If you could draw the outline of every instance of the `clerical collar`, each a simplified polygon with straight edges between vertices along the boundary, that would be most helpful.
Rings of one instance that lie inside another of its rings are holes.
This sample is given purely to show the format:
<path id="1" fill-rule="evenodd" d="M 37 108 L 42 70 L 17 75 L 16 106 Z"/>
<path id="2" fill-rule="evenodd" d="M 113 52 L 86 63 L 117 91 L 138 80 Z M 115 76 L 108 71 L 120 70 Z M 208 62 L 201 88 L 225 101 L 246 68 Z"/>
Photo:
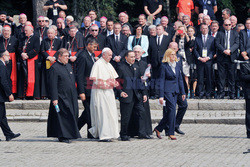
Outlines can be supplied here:
<path id="1" fill-rule="evenodd" d="M 63 65 L 67 65 L 63 63 L 62 63 L 58 58 L 57 60 L 58 62 Z"/>
<path id="2" fill-rule="evenodd" d="M 127 59 L 126 62 L 130 67 L 134 64 L 130 64 L 128 61 L 127 63 Z"/>
<path id="3" fill-rule="evenodd" d="M 138 60 L 138 62 L 142 59 L 140 58 L 141 59 L 136 59 L 137 62 Z"/>

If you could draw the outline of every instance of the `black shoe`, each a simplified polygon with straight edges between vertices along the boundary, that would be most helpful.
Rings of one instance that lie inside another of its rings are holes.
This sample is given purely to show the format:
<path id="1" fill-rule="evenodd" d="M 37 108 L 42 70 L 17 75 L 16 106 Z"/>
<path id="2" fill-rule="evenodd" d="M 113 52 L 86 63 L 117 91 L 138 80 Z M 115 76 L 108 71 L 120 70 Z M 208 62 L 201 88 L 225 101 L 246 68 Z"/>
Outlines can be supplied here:
<path id="1" fill-rule="evenodd" d="M 130 137 L 128 136 L 122 136 L 121 139 L 121 141 L 130 141 Z"/>
<path id="2" fill-rule="evenodd" d="M 58 138 L 59 142 L 61 142 L 68 143 L 68 144 L 72 142 L 68 139 L 66 138 Z"/>
<path id="3" fill-rule="evenodd" d="M 112 140 L 110 139 L 102 139 L 104 140 L 99 140 L 99 142 L 112 142 Z"/>
<path id="4" fill-rule="evenodd" d="M 179 129 L 181 128 L 175 128 L 175 132 L 182 135 L 186 135 L 185 134 L 184 132 Z"/>
<path id="5" fill-rule="evenodd" d="M 20 136 L 22 134 L 18 133 L 16 134 L 11 135 L 13 136 L 6 136 L 6 141 L 9 141 Z"/>
<path id="6" fill-rule="evenodd" d="M 206 96 L 206 99 L 211 99 L 211 96 Z"/>
<path id="7" fill-rule="evenodd" d="M 151 139 L 153 138 L 148 135 L 139 135 L 138 138 L 141 139 Z"/>

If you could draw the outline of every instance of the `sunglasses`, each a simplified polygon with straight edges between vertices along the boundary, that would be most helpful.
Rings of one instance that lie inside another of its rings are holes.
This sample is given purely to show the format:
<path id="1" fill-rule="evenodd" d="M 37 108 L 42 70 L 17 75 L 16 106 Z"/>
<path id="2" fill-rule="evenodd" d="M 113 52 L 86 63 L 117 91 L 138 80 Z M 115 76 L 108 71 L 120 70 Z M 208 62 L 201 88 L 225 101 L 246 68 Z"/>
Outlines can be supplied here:
<path id="1" fill-rule="evenodd" d="M 94 31 L 99 31 L 97 30 L 91 30 Z"/>
<path id="2" fill-rule="evenodd" d="M 226 26 L 231 26 L 231 24 L 223 24 Z"/>
<path id="3" fill-rule="evenodd" d="M 46 20 L 39 20 L 39 22 L 44 22 Z"/>

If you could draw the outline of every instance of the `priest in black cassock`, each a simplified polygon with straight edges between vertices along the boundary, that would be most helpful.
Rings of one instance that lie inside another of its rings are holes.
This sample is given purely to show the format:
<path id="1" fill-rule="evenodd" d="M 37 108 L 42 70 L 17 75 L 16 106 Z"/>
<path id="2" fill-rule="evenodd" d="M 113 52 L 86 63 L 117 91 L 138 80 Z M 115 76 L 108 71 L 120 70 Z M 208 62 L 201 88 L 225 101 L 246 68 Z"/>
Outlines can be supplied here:
<path id="1" fill-rule="evenodd" d="M 25 26 L 25 33 L 26 37 L 19 41 L 19 43 L 18 50 L 20 55 L 19 59 L 20 63 L 20 69 L 18 75 L 19 76 L 18 83 L 18 97 L 22 98 L 26 97 L 39 99 L 40 97 L 40 84 L 39 80 L 40 76 L 40 71 L 38 65 L 39 63 L 38 56 L 40 48 L 40 42 L 39 37 L 34 35 L 33 30 L 34 32 L 34 29 L 32 25 L 29 25 Z"/>
<path id="2" fill-rule="evenodd" d="M 65 48 L 61 48 L 58 52 L 58 59 L 51 67 L 49 71 L 49 75 L 51 95 L 51 100 L 48 119 L 47 134 L 48 137 L 57 137 L 60 142 L 70 143 L 70 139 L 74 139 L 81 138 L 78 128 L 77 124 L 78 112 L 78 106 L 77 91 L 75 85 L 75 78 L 71 67 L 68 63 L 69 57 L 69 52 Z"/>
<path id="3" fill-rule="evenodd" d="M 56 60 L 56 52 L 61 48 L 61 44 L 62 42 L 60 38 L 55 38 L 56 34 L 55 30 L 53 28 L 49 28 L 47 32 L 47 34 L 48 38 L 44 39 L 42 42 L 41 47 L 42 61 L 41 84 L 41 97 L 48 97 L 49 95 L 49 89 L 48 82 L 49 82 L 47 74 L 49 69 L 53 65 Z"/>
<path id="4" fill-rule="evenodd" d="M 143 77 L 147 68 L 148 68 L 148 64 L 140 58 L 142 57 L 143 51 L 142 47 L 139 45 L 135 45 L 137 46 L 134 46 L 133 50 L 135 54 L 135 63 L 139 68 L 140 73 L 141 77 Z M 136 136 L 138 136 L 139 124 L 139 120 L 138 111 L 135 109 L 134 109 L 130 119 L 128 131 L 128 133 L 131 137 Z M 143 120 L 144 120 L 145 132 L 148 136 L 152 135 L 152 125 L 150 109 L 149 100 L 146 101 L 142 103 L 145 110 L 145 114 Z M 144 79 L 146 80 L 142 80 L 143 84 L 145 85 L 146 91 L 145 90 L 147 97 L 148 95 L 148 80 Z M 148 77 L 150 77 L 150 72 L 145 75 Z"/>
<path id="5" fill-rule="evenodd" d="M 17 39 L 13 36 L 11 36 L 11 28 L 9 25 L 5 25 L 3 28 L 2 36 L 0 38 L 0 50 L 8 51 L 10 56 L 10 60 L 8 64 L 6 65 L 8 70 L 11 74 L 10 79 L 11 77 L 12 85 L 12 93 L 15 94 L 17 93 L 17 65 L 16 50 L 17 52 L 18 43 Z"/>

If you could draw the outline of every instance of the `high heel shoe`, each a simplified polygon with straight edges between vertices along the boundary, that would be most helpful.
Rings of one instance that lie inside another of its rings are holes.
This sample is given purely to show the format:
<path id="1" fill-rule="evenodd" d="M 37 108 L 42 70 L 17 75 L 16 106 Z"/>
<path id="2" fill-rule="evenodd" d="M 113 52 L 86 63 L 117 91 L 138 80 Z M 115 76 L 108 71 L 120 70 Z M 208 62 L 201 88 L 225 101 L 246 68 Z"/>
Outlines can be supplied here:
<path id="1" fill-rule="evenodd" d="M 168 135 L 169 139 L 173 140 L 177 140 L 177 138 L 173 135 L 169 135 L 169 137 Z"/>
<path id="2" fill-rule="evenodd" d="M 159 131 L 156 129 L 154 129 L 153 132 L 156 132 L 156 136 L 160 139 L 162 139 L 162 138 Z"/>

